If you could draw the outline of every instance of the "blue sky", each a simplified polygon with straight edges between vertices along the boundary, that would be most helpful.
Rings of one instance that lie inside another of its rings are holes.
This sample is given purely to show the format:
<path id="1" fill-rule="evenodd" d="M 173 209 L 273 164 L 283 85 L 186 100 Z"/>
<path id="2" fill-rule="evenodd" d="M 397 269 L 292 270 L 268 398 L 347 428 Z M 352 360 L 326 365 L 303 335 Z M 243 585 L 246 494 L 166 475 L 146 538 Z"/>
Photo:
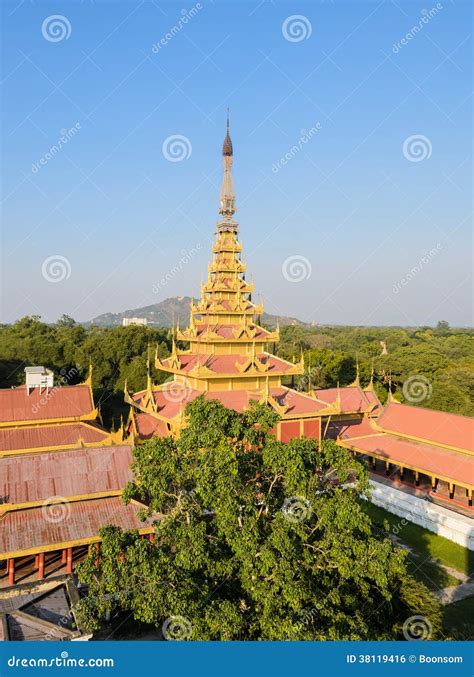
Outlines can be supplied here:
<path id="1" fill-rule="evenodd" d="M 238 215 L 246 263 L 268 312 L 293 315 L 309 322 L 346 324 L 434 324 L 442 318 L 457 326 L 471 324 L 471 66 L 471 3 L 458 0 L 318 2 L 163 2 L 15 0 L 3 3 L 3 269 L 2 321 L 10 322 L 28 313 L 53 321 L 64 312 L 85 321 L 99 314 L 156 303 L 171 295 L 198 295 L 199 282 L 207 267 L 217 214 L 226 108 L 230 105 Z M 166 150 L 178 134 L 184 153 L 180 161 L 169 161 Z M 51 157 L 48 153 L 66 131 L 67 139 Z"/>

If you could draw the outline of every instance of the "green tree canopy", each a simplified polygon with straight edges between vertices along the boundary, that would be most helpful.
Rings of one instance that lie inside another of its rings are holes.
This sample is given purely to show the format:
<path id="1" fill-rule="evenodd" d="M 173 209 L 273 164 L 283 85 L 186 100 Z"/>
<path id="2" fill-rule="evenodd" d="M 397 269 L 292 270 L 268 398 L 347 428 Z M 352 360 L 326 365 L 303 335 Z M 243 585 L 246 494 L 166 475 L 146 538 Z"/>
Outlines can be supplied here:
<path id="1" fill-rule="evenodd" d="M 360 509 L 360 494 L 368 490 L 366 469 L 348 451 L 329 441 L 298 439 L 284 445 L 270 434 L 278 419 L 271 409 L 260 404 L 241 414 L 200 397 L 186 408 L 188 423 L 179 440 L 168 438 L 152 440 L 135 448 L 133 468 L 135 479 L 126 489 L 125 500 L 137 498 L 149 505 L 142 517 L 160 514 L 153 543 L 112 526 L 103 529 L 99 565 L 93 553 L 79 567 L 79 579 L 89 586 L 89 594 L 76 609 L 81 622 L 91 629 L 98 629 L 105 614 L 132 613 L 136 620 L 160 625 L 175 621 L 179 637 L 203 640 L 285 640 L 396 639 L 402 637 L 403 623 L 413 615 L 427 615 L 436 635 L 440 622 L 438 605 L 425 587 L 407 575 L 404 552 L 374 531 L 369 517 Z"/>

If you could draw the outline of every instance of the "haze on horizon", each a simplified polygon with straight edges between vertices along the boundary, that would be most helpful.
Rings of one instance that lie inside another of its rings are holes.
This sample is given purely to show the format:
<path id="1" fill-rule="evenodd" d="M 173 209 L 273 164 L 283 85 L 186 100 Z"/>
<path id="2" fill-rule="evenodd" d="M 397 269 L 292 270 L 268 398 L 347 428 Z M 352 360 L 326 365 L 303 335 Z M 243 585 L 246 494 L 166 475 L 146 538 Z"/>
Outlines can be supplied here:
<path id="1" fill-rule="evenodd" d="M 472 118 L 470 41 L 471 3 L 443 3 L 435 13 L 424 2 L 292 3 L 235 2 L 227 5 L 202 1 L 188 8 L 185 22 L 180 3 L 114 2 L 114 12 L 106 11 L 111 3 L 3 3 L 3 157 L 4 163 L 2 321 L 9 323 L 26 314 L 37 314 L 50 323 L 65 313 L 83 322 L 101 314 L 146 306 L 174 296 L 197 296 L 209 262 L 218 208 L 226 109 L 230 105 L 236 197 L 244 261 L 268 312 L 323 324 L 433 326 L 442 318 L 454 326 L 472 325 L 472 261 L 470 123 Z M 48 33 L 48 17 L 63 15 L 62 33 Z M 57 152 L 49 151 L 65 138 Z"/>

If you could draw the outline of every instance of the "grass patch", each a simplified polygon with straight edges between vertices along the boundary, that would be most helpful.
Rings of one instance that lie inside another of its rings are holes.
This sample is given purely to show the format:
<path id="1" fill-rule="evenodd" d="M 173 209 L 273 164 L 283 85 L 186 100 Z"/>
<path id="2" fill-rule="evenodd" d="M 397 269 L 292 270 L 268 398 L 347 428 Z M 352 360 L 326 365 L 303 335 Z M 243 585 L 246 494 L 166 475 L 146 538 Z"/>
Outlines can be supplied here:
<path id="1" fill-rule="evenodd" d="M 465 641 L 474 639 L 474 597 L 469 597 L 457 602 L 447 605 L 443 609 L 443 626 L 446 637 L 454 640 Z"/>
<path id="2" fill-rule="evenodd" d="M 364 511 L 369 515 L 376 526 L 382 529 L 385 521 L 389 523 L 389 532 L 395 536 L 413 551 L 409 556 L 408 563 L 411 573 L 424 581 L 431 589 L 460 584 L 459 580 L 451 576 L 436 563 L 453 568 L 469 576 L 474 575 L 474 553 L 465 548 L 385 510 L 367 501 L 362 501 L 361 505 Z"/>

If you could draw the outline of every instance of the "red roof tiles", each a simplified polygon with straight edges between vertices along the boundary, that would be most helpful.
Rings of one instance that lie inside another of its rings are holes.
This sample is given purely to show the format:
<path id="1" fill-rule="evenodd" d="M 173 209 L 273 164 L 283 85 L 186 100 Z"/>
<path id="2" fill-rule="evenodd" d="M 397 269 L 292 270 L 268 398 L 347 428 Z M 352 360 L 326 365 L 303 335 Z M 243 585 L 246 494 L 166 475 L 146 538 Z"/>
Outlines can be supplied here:
<path id="1" fill-rule="evenodd" d="M 88 385 L 76 385 L 70 386 L 54 387 L 48 390 L 35 388 L 28 392 L 24 385 L 13 389 L 0 389 L 0 422 L 30 421 L 57 418 L 77 418 L 90 414 L 94 408 L 91 396 L 91 391 Z"/>
<path id="2" fill-rule="evenodd" d="M 317 399 L 329 404 L 335 404 L 337 399 L 340 395 L 340 404 L 342 412 L 357 412 L 362 413 L 370 410 L 375 398 L 368 398 L 366 393 L 358 386 L 347 386 L 349 387 L 321 389 L 315 390 L 315 395 Z"/>
<path id="3" fill-rule="evenodd" d="M 250 356 L 240 355 L 198 355 L 194 353 L 190 354 L 180 354 L 179 357 L 182 371 L 187 372 L 198 366 L 205 367 L 216 374 L 229 374 L 240 375 L 242 374 L 237 367 L 237 364 L 244 365 L 248 360 Z M 261 353 L 256 356 L 260 361 L 268 366 L 268 372 L 263 373 L 285 372 L 295 368 L 294 364 L 281 359 L 267 353 Z M 168 358 L 162 361 L 164 366 L 171 367 L 171 362 L 172 358 Z"/>
<path id="4" fill-rule="evenodd" d="M 201 311 L 201 305 L 199 308 L 199 312 L 202 314 L 208 314 L 212 315 L 215 314 L 215 305 L 217 305 L 220 310 L 230 311 L 231 312 L 235 311 L 235 307 L 231 301 L 227 299 L 221 299 L 217 302 L 213 302 L 212 298 L 206 299 Z M 242 299 L 240 312 L 248 311 L 256 308 L 255 304 L 245 299 Z"/>
<path id="5" fill-rule="evenodd" d="M 132 456 L 130 446 L 123 445 L 92 448 L 83 448 L 57 452 L 12 456 L 0 460 L 0 501 L 4 503 L 24 503 L 42 501 L 54 496 L 66 497 L 121 490 L 132 477 L 130 467 Z"/>
<path id="6" fill-rule="evenodd" d="M 96 538 L 100 528 L 110 524 L 126 529 L 138 529 L 152 525 L 152 519 L 142 523 L 137 516 L 137 506 L 133 504 L 125 505 L 120 497 L 111 497 L 85 501 L 66 503 L 61 505 L 61 512 L 48 512 L 48 508 L 40 507 L 8 512 L 0 518 L 0 560 L 7 559 L 13 552 L 37 550 L 51 546 Z"/>
<path id="7" fill-rule="evenodd" d="M 328 427 L 327 436 L 334 439 L 340 436 L 343 440 L 347 438 L 354 438 L 366 435 L 372 435 L 376 432 L 370 422 L 369 418 L 365 417 L 360 420 L 354 421 L 331 421 Z"/>
<path id="8" fill-rule="evenodd" d="M 86 443 L 97 443 L 106 440 L 110 434 L 93 425 L 82 423 L 63 423 L 55 425 L 24 426 L 17 428 L 0 428 L 0 451 L 7 451 L 29 449 L 37 449 L 75 445 L 79 446 L 81 439 Z"/>
<path id="9" fill-rule="evenodd" d="M 375 454 L 380 458 L 384 458 L 404 467 L 410 466 L 421 470 L 428 475 L 448 478 L 455 483 L 459 482 L 466 484 L 474 485 L 474 459 L 465 454 L 422 443 L 411 441 L 387 434 L 374 434 L 354 440 L 351 436 L 355 433 L 357 436 L 357 425 L 354 429 L 341 434 L 341 440 L 344 445 L 350 445 L 358 451 L 368 455 Z"/>
<path id="10" fill-rule="evenodd" d="M 153 392 L 159 415 L 165 418 L 171 419 L 178 415 L 180 411 L 187 403 L 192 401 L 202 394 L 207 399 L 214 399 L 220 401 L 223 406 L 241 412 L 248 407 L 251 400 L 258 401 L 262 395 L 262 390 L 250 390 L 242 389 L 230 391 L 226 390 L 209 392 L 197 390 L 173 381 L 163 385 L 160 389 Z M 270 393 L 281 406 L 287 407 L 287 414 L 315 414 L 326 406 L 313 398 L 298 391 L 283 387 L 270 388 Z M 145 393 L 141 392 L 133 396 L 134 401 L 139 405 Z"/>
<path id="11" fill-rule="evenodd" d="M 227 324 L 212 325 L 214 324 L 196 324 L 197 335 L 199 336 L 209 329 L 211 331 L 215 332 L 219 337 L 231 340 L 235 338 L 234 332 L 237 327 L 235 325 Z M 257 325 L 253 325 L 256 331 L 254 338 L 257 339 L 263 339 L 271 333 Z M 252 338 L 247 340 L 253 340 Z"/>
<path id="12" fill-rule="evenodd" d="M 141 439 L 149 439 L 153 437 L 165 437 L 169 435 L 168 429 L 165 423 L 161 420 L 155 418 L 150 414 L 139 412 L 134 412 L 134 418 L 137 431 L 138 434 Z"/>
<path id="13" fill-rule="evenodd" d="M 387 405 L 377 421 L 377 425 L 385 431 L 392 432 L 402 436 L 414 437 L 434 443 L 467 450 L 474 452 L 474 419 L 466 417 L 428 409 L 392 402 Z"/>
<path id="14" fill-rule="evenodd" d="M 372 410 L 371 413 L 375 415 L 379 414 L 383 409 L 381 404 L 375 392 L 370 390 L 364 390 L 363 392 L 365 397 L 370 405 L 375 405 Z"/>

